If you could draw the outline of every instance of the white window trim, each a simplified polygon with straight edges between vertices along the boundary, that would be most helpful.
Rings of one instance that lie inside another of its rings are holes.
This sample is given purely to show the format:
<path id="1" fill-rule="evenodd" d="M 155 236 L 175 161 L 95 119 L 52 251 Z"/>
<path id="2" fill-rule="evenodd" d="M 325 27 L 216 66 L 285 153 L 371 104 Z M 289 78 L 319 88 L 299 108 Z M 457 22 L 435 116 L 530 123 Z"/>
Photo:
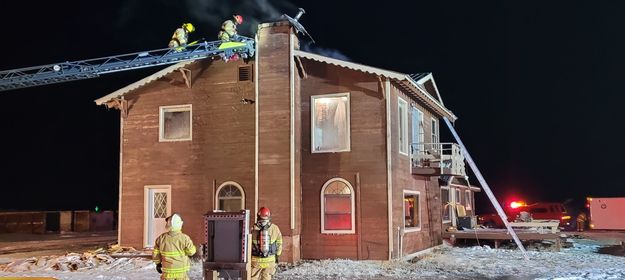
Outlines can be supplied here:
<path id="1" fill-rule="evenodd" d="M 149 201 L 148 203 L 149 195 L 149 189 L 161 189 L 166 191 L 167 195 L 167 212 L 166 216 L 169 217 L 171 214 L 171 185 L 144 185 L 144 215 L 143 238 L 143 244 L 144 248 L 148 246 L 147 241 L 148 243 L 148 229 L 149 225 L 148 220 L 150 216 L 148 210 Z"/>
<path id="2" fill-rule="evenodd" d="M 441 189 L 440 196 L 442 202 L 442 190 L 444 189 L 448 190 L 448 201 L 451 203 L 453 203 L 452 193 L 450 187 L 440 187 Z M 450 219 L 448 220 L 444 220 L 442 215 L 442 218 L 441 216 L 442 222 L 443 223 L 450 223 L 451 221 L 453 212 L 452 211 L 452 207 L 449 207 L 448 210 Z M 441 204 L 441 206 L 442 206 L 444 207 L 445 206 Z"/>
<path id="3" fill-rule="evenodd" d="M 418 204 L 419 210 L 418 208 L 419 222 L 419 226 L 417 227 L 406 227 L 405 221 L 405 217 L 404 216 L 403 222 L 404 232 L 414 232 L 421 231 L 422 227 L 422 217 L 421 212 L 422 214 L 421 204 L 422 206 L 421 199 L 420 191 L 404 190 L 402 200 L 405 199 L 406 194 L 413 195 L 417 195 L 419 202 L 418 200 Z M 405 203 L 406 202 L 402 203 L 403 215 L 405 215 L 405 211 L 406 211 L 405 207 Z"/>
<path id="4" fill-rule="evenodd" d="M 310 104 L 311 110 L 311 153 L 326 153 L 347 152 L 351 152 L 351 111 L 350 106 L 351 100 L 349 92 L 340 93 L 317 95 L 312 95 Z M 347 135 L 346 133 L 347 141 L 347 149 L 337 149 L 318 151 L 315 150 L 315 139 L 314 135 L 315 129 L 315 99 L 320 98 L 326 98 L 329 97 L 347 97 L 346 116 L 347 114 Z"/>
<path id="5" fill-rule="evenodd" d="M 438 120 L 433 117 L 432 118 L 431 138 L 431 142 L 434 143 L 440 143 L 440 136 L 439 129 Z M 436 137 L 436 140 L 433 139 Z"/>
<path id="6" fill-rule="evenodd" d="M 400 154 L 407 156 L 409 152 L 408 129 L 408 103 L 402 98 L 398 97 L 398 145 L 399 149 L 398 150 Z M 404 109 L 401 115 L 399 110 L 402 105 Z M 402 137 L 403 136 L 404 141 L 403 146 L 401 142 Z M 402 123 L 399 119 L 404 119 L 402 128 Z M 401 151 L 403 147 L 404 151 Z"/>
<path id="7" fill-rule="evenodd" d="M 465 190 L 465 200 L 464 198 L 465 207 L 466 209 L 469 205 L 471 207 L 471 211 L 475 210 L 473 208 L 472 196 L 472 192 L 469 190 Z M 467 200 L 468 198 L 468 202 Z"/>
<path id="8" fill-rule="evenodd" d="M 350 183 L 346 180 L 342 178 L 337 177 L 329 180 L 323 185 L 320 196 L 321 206 L 320 210 L 321 214 L 321 234 L 355 234 L 355 194 L 354 189 Z M 326 187 L 330 185 L 333 181 L 339 181 L 345 183 L 350 189 L 351 194 L 350 198 L 351 202 L 351 230 L 325 230 L 325 208 L 324 195 Z"/>
<path id="9" fill-rule="evenodd" d="M 214 196 L 215 199 L 214 210 L 220 210 L 218 209 L 219 201 L 219 193 L 223 187 L 230 185 L 232 185 L 239 189 L 241 193 L 241 209 L 245 209 L 245 194 L 244 190 L 241 185 L 236 182 L 232 181 L 227 181 L 223 183 L 216 189 Z"/>
<path id="10" fill-rule="evenodd" d="M 455 189 L 454 187 L 454 203 L 457 205 L 463 205 L 463 201 L 461 201 L 461 195 L 462 191 L 461 189 L 456 187 Z"/>
<path id="11" fill-rule="evenodd" d="M 192 104 L 186 104 L 182 105 L 160 106 L 159 109 L 159 142 L 171 142 L 190 141 L 192 140 L 193 128 L 193 115 Z M 168 139 L 164 138 L 164 111 L 166 110 L 169 112 L 180 112 L 189 111 L 190 115 L 190 132 L 188 138 L 178 139 Z"/>

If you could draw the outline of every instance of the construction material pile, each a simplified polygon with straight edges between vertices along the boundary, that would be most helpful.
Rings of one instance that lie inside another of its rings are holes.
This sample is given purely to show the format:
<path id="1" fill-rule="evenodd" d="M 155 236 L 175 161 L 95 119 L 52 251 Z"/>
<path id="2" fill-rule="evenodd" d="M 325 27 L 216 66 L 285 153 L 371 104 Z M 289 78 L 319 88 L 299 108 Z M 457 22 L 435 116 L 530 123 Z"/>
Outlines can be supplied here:
<path id="1" fill-rule="evenodd" d="M 149 252 L 138 251 L 131 247 L 122 247 L 118 245 L 114 245 L 106 249 L 102 248 L 92 251 L 88 251 L 81 254 L 77 253 L 69 253 L 59 256 L 52 256 L 34 257 L 17 260 L 7 264 L 0 265 L 0 271 L 5 272 L 53 271 L 79 271 L 92 269 L 107 270 L 129 269 L 142 268 L 151 265 L 152 261 L 148 258 Z"/>

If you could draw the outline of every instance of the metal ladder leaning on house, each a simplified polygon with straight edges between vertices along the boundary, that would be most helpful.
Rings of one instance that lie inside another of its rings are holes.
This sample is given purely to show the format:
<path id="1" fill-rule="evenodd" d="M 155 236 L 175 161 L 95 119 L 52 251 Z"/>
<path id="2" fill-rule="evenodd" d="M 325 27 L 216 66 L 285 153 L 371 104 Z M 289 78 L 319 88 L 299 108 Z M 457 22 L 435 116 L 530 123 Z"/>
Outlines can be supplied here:
<path id="1" fill-rule="evenodd" d="M 523 245 L 508 221 L 506 215 L 483 177 L 481 173 L 474 162 L 453 126 L 447 117 L 443 117 L 444 120 L 447 126 L 453 135 L 458 144 L 461 148 L 461 151 L 481 185 L 485 191 L 488 197 L 495 208 L 498 214 L 504 223 L 508 231 L 521 251 L 523 255 L 525 260 L 529 260 L 529 257 Z"/>
<path id="2" fill-rule="evenodd" d="M 236 53 L 245 58 L 254 56 L 255 48 L 255 41 L 251 38 L 241 36 L 238 42 L 207 41 L 191 44 L 182 50 L 169 48 L 112 56 L 81 61 L 65 62 L 17 69 L 0 71 L 0 91 L 4 91 L 16 89 L 98 77 L 102 74 L 138 69 L 214 57 L 228 58 Z"/>

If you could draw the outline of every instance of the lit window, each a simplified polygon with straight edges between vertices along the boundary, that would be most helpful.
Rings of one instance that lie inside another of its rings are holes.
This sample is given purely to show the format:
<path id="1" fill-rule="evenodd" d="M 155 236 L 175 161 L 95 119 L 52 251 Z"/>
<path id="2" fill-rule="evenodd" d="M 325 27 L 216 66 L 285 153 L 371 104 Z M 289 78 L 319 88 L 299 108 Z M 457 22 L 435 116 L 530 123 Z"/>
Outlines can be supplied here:
<path id="1" fill-rule="evenodd" d="M 311 144 L 313 153 L 328 152 L 339 152 L 350 151 L 350 100 L 349 93 L 343 93 L 339 94 L 332 94 L 313 96 L 311 98 L 312 137 Z"/>
<path id="2" fill-rule="evenodd" d="M 167 106 L 160 107 L 159 137 L 159 141 L 163 142 L 166 141 L 187 141 L 192 139 L 191 118 L 192 106 L 191 105 Z"/>
<path id="3" fill-rule="evenodd" d="M 217 210 L 230 211 L 228 212 L 238 211 L 244 208 L 244 194 L 242 188 L 237 184 L 233 182 L 228 182 L 221 185 L 217 190 Z"/>
<path id="4" fill-rule="evenodd" d="M 408 154 L 408 133 L 407 131 L 408 119 L 407 102 L 400 98 L 398 98 L 398 115 L 399 123 L 398 121 L 399 127 L 399 152 L 403 154 Z"/>
<path id="5" fill-rule="evenodd" d="M 442 212 L 442 219 L 443 223 L 446 223 L 451 222 L 451 211 L 452 211 L 450 195 L 450 191 L 448 187 L 441 187 L 441 200 L 442 206 L 441 204 Z"/>
<path id="6" fill-rule="evenodd" d="M 336 178 L 325 183 L 321 192 L 321 215 L 322 233 L 354 233 L 355 218 L 354 211 L 354 194 L 353 189 L 347 180 Z"/>
<path id="7" fill-rule="evenodd" d="M 405 215 L 404 224 L 404 228 L 407 230 L 419 230 L 421 226 L 420 221 L 420 193 L 412 191 L 404 191 L 404 211 Z"/>

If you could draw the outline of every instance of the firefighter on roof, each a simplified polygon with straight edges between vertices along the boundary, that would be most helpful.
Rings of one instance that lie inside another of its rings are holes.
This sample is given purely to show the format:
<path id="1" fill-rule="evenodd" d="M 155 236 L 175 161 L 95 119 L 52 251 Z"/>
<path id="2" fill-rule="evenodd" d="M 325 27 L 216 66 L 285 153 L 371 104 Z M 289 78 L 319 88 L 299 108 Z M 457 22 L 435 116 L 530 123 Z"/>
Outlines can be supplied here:
<path id="1" fill-rule="evenodd" d="M 223 41 L 236 41 L 238 38 L 237 29 L 237 25 L 241 25 L 243 21 L 243 17 L 239 15 L 233 15 L 233 19 L 229 20 L 227 20 L 222 24 L 221 29 L 221 30 L 218 35 L 218 38 Z"/>
<path id="2" fill-rule="evenodd" d="M 176 29 L 168 45 L 171 48 L 176 48 L 176 50 L 180 50 L 187 46 L 189 33 L 191 33 L 195 31 L 195 27 L 190 23 L 184 23 L 180 28 Z"/>
<path id="3" fill-rule="evenodd" d="M 261 207 L 258 212 L 257 217 L 257 221 L 254 225 L 252 231 L 252 251 L 251 268 L 252 266 L 251 277 L 252 280 L 270 280 L 275 273 L 276 269 L 276 265 L 282 252 L 282 236 L 280 230 L 277 225 L 271 223 L 271 214 L 269 209 L 265 207 Z"/>
<path id="4" fill-rule="evenodd" d="M 160 280 L 189 280 L 187 273 L 190 269 L 190 262 L 189 257 L 196 253 L 196 248 L 189 236 L 181 232 L 183 222 L 181 218 L 178 214 L 174 214 L 166 219 L 168 232 L 163 233 L 156 239 L 152 257 L 156 265 L 156 269 L 161 275 Z"/>

